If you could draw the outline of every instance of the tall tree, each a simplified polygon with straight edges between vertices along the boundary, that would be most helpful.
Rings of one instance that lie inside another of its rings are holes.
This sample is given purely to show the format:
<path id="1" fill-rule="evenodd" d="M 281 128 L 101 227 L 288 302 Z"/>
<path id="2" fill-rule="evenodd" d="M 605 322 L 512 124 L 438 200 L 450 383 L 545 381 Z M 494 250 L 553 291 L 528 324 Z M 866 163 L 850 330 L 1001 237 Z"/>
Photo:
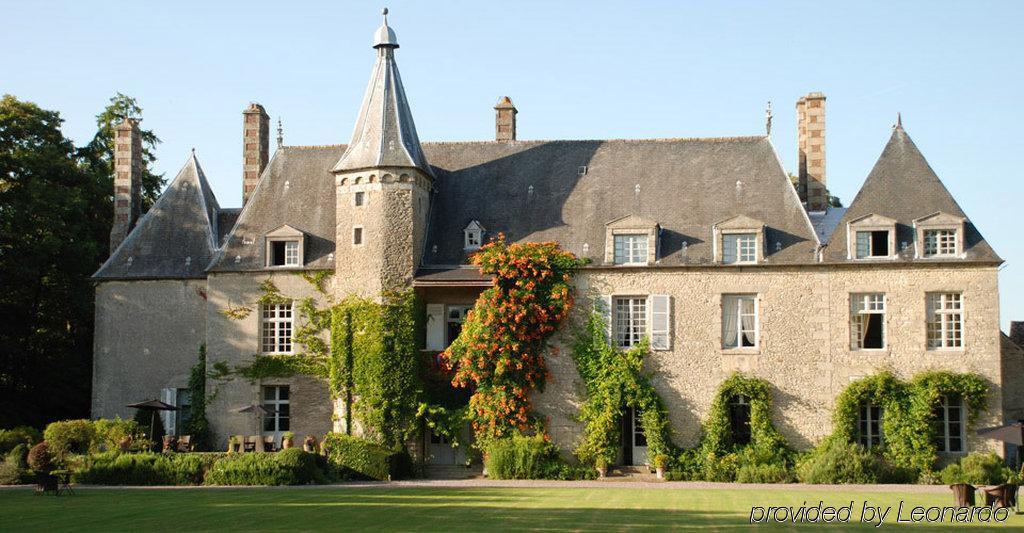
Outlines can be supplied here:
<path id="1" fill-rule="evenodd" d="M 92 157 L 105 163 L 107 175 L 113 175 L 114 139 L 114 127 L 127 118 L 141 120 L 143 110 L 134 98 L 117 92 L 110 100 L 106 108 L 96 116 L 97 132 L 92 140 L 86 148 L 91 152 Z M 149 167 L 156 159 L 154 152 L 155 148 L 161 141 L 151 130 L 140 129 L 143 145 L 142 156 L 145 167 L 142 177 L 142 212 L 144 213 L 157 199 L 165 182 L 162 174 L 154 174 Z"/>
<path id="2" fill-rule="evenodd" d="M 93 322 L 93 289 L 89 278 L 105 256 L 111 209 L 111 178 L 104 168 L 82 155 L 62 133 L 60 115 L 6 94 L 0 101 L 0 288 L 0 428 L 21 424 L 40 426 L 55 419 L 88 416 L 90 396 Z"/>

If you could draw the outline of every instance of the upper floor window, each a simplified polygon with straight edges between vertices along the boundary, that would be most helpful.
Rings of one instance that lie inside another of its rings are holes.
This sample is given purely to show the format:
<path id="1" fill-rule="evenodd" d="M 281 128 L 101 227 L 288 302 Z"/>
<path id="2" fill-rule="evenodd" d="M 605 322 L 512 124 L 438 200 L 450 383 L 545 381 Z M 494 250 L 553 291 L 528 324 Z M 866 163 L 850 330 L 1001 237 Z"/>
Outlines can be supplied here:
<path id="1" fill-rule="evenodd" d="M 851 294 L 850 322 L 851 326 L 851 348 L 855 350 L 866 349 L 881 349 L 885 347 L 885 326 L 886 304 L 885 294 L 881 293 Z"/>
<path id="2" fill-rule="evenodd" d="M 265 354 L 288 354 L 292 352 L 292 334 L 294 321 L 293 312 L 293 304 L 289 302 L 284 304 L 271 304 L 263 305 L 261 311 L 261 352 Z"/>
<path id="3" fill-rule="evenodd" d="M 647 303 L 645 297 L 616 297 L 613 301 L 614 320 L 613 321 L 615 345 L 621 348 L 629 348 L 639 343 L 647 333 Z"/>
<path id="4" fill-rule="evenodd" d="M 295 228 L 286 225 L 278 228 L 266 234 L 266 266 L 271 267 L 295 267 L 302 266 L 303 262 L 304 234 Z"/>
<path id="5" fill-rule="evenodd" d="M 722 256 L 722 260 L 723 264 L 754 263 L 757 261 L 757 235 L 754 233 L 740 233 L 738 234 L 725 234 L 722 238 L 723 245 Z"/>
<path id="6" fill-rule="evenodd" d="M 358 191 L 354 193 L 353 199 L 353 203 L 355 207 L 360 207 L 365 205 L 365 191 Z"/>
<path id="7" fill-rule="evenodd" d="M 856 259 L 871 258 L 881 258 L 890 256 L 889 241 L 889 230 L 877 230 L 873 231 L 856 231 Z"/>
<path id="8" fill-rule="evenodd" d="M 934 229 L 923 231 L 924 245 L 924 257 L 945 256 L 955 256 L 957 253 L 957 231 L 954 229 Z"/>
<path id="9" fill-rule="evenodd" d="M 946 453 L 964 453 L 965 431 L 965 419 L 962 399 L 958 396 L 942 395 L 933 410 L 934 436 L 934 442 L 938 451 Z"/>
<path id="10" fill-rule="evenodd" d="M 927 293 L 927 348 L 932 349 L 951 349 L 962 348 L 963 344 L 962 334 L 963 324 L 963 307 L 962 294 L 954 292 L 946 293 Z"/>
<path id="11" fill-rule="evenodd" d="M 866 402 L 860 405 L 859 410 L 857 433 L 858 442 L 863 446 L 868 448 L 881 446 L 883 441 L 882 430 L 882 407 Z"/>
<path id="12" fill-rule="evenodd" d="M 446 332 L 446 342 L 449 346 L 457 339 L 461 332 L 463 324 L 472 305 L 447 305 Z"/>
<path id="13" fill-rule="evenodd" d="M 356 246 L 363 244 L 363 240 L 364 228 L 358 226 L 353 228 L 352 244 Z"/>
<path id="14" fill-rule="evenodd" d="M 481 248 L 483 243 L 483 235 L 485 230 L 478 221 L 474 220 L 464 229 L 464 250 L 476 250 Z"/>
<path id="15" fill-rule="evenodd" d="M 622 234 L 620 235 L 614 235 L 614 264 L 646 264 L 648 259 L 648 234 Z"/>
<path id="16" fill-rule="evenodd" d="M 671 299 L 669 295 L 656 294 L 644 296 L 604 296 L 605 318 L 611 343 L 618 348 L 627 349 L 636 345 L 645 337 L 650 338 L 650 349 L 659 351 L 671 349 L 670 321 L 671 315 Z"/>
<path id="17" fill-rule="evenodd" d="M 722 347 L 726 349 L 737 348 L 758 347 L 758 328 L 757 295 L 723 295 L 722 302 Z"/>

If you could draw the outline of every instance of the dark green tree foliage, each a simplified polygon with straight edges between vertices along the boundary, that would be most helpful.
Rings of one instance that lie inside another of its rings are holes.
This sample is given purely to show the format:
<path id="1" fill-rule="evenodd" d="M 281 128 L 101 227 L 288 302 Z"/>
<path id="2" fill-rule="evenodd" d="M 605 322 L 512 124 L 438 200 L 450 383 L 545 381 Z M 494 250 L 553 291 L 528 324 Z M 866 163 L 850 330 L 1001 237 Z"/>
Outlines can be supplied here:
<path id="1" fill-rule="evenodd" d="M 0 99 L 0 288 L 0 408 L 0 428 L 26 424 L 40 428 L 53 420 L 85 417 L 89 412 L 93 317 L 93 289 L 89 279 L 106 255 L 112 209 L 110 177 L 101 175 L 61 132 L 61 115 L 8 95 Z"/>
<path id="2" fill-rule="evenodd" d="M 114 136 L 114 127 L 127 118 L 141 120 L 142 109 L 134 98 L 118 92 L 111 98 L 107 107 L 96 117 L 97 133 L 85 149 L 89 152 L 89 156 L 101 167 L 106 176 L 113 176 Z M 144 166 L 142 181 L 142 212 L 145 213 L 158 197 L 166 181 L 161 174 L 154 174 L 149 167 L 156 159 L 154 152 L 155 148 L 161 141 L 152 131 L 140 128 L 143 149 L 142 159 Z"/>
<path id="3" fill-rule="evenodd" d="M 207 399 L 206 394 L 206 361 L 207 357 L 205 344 L 200 346 L 198 360 L 192 368 L 188 385 L 190 397 L 190 403 L 188 421 L 186 430 L 197 450 L 208 450 L 211 445 L 209 422 L 206 416 Z"/>

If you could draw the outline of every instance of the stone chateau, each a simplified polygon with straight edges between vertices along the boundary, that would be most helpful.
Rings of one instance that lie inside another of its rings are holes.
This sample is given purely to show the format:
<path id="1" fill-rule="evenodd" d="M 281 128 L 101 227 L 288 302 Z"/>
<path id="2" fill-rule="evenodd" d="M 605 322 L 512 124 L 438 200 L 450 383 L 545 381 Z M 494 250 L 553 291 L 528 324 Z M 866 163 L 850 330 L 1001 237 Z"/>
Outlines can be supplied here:
<path id="1" fill-rule="evenodd" d="M 653 350 L 646 363 L 667 406 L 676 443 L 693 447 L 718 385 L 736 369 L 767 379 L 774 387 L 773 422 L 795 448 L 808 448 L 830 433 L 833 399 L 853 380 L 887 367 L 905 378 L 930 369 L 977 372 L 991 384 L 991 394 L 978 428 L 1024 416 L 1023 353 L 1000 329 L 997 271 L 1002 261 L 940 181 L 899 121 L 879 144 L 882 153 L 849 207 L 830 207 L 826 176 L 825 95 L 813 92 L 797 100 L 799 164 L 793 184 L 768 134 L 744 137 L 536 141 L 517 138 L 517 109 L 507 96 L 495 105 L 495 139 L 463 142 L 420 142 L 396 63 L 398 39 L 385 20 L 372 39 L 376 60 L 349 144 L 287 146 L 279 135 L 272 153 L 269 114 L 257 103 L 243 111 L 243 207 L 222 208 L 193 153 L 153 207 L 140 217 L 141 142 L 137 125 L 130 119 L 116 129 L 115 223 L 109 260 L 96 272 L 95 362 L 92 407 L 93 417 L 132 416 L 126 404 L 155 397 L 179 406 L 188 405 L 187 381 L 201 344 L 207 346 L 210 364 L 246 365 L 261 354 L 300 354 L 291 337 L 303 320 L 295 305 L 301 298 L 327 299 L 297 273 L 332 269 L 325 292 L 336 300 L 353 293 L 374 297 L 387 289 L 413 287 L 426 306 L 427 330 L 423 351 L 439 352 L 459 334 L 461 321 L 489 280 L 468 264 L 468 256 L 499 232 L 516 241 L 554 241 L 591 262 L 576 277 L 581 313 L 603 298 L 611 326 L 611 342 L 625 348 L 649 336 Z M 341 424 L 326 384 L 318 378 L 299 376 L 253 383 L 241 378 L 220 384 L 208 414 L 219 444 L 234 434 L 325 434 Z M 582 431 L 575 419 L 583 387 L 567 349 L 548 357 L 551 374 L 546 391 L 534 397 L 538 410 L 549 418 L 552 437 L 568 451 Z M 946 397 L 937 411 L 936 443 L 949 456 L 1003 446 L 975 438 L 960 398 Z M 643 465 L 647 441 L 633 414 L 627 412 L 622 461 Z M 439 437 L 427 434 L 418 445 L 430 462 L 441 464 L 464 460 Z M 861 409 L 860 440 L 879 439 L 879 409 Z M 269 278 L 293 303 L 258 305 L 262 283 Z M 167 433 L 183 433 L 183 414 L 163 418 Z M 238 409 L 263 404 L 271 414 L 259 419 Z M 223 310 L 253 306 L 245 317 L 228 317 Z"/>

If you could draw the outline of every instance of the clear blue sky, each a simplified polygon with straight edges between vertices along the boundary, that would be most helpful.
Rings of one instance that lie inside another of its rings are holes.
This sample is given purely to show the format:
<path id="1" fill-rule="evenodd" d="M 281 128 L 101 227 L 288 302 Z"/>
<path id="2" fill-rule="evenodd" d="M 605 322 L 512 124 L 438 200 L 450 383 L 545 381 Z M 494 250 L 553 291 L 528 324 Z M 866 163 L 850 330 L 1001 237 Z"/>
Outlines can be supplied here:
<path id="1" fill-rule="evenodd" d="M 1001 273 L 1002 321 L 1024 318 L 1024 241 L 1021 237 L 1024 153 L 1019 131 L 1024 123 L 1023 2 L 680 2 L 433 2 L 390 0 L 391 22 L 402 46 L 397 57 L 422 140 L 486 140 L 493 136 L 493 106 L 500 95 L 511 95 L 519 110 L 519 137 L 525 139 L 682 137 L 760 134 L 766 100 L 775 106 L 773 141 L 789 170 L 796 167 L 794 100 L 810 91 L 823 91 L 828 96 L 827 129 L 828 185 L 849 203 L 878 156 L 901 110 L 905 127 L 971 219 L 1007 262 Z M 347 143 L 373 61 L 371 35 L 380 22 L 381 2 L 154 2 L 33 2 L 1 0 L 0 90 L 63 113 L 66 135 L 83 144 L 94 132 L 94 117 L 116 90 L 136 97 L 144 108 L 144 125 L 162 137 L 157 168 L 172 179 L 194 146 L 222 206 L 239 206 L 241 182 L 241 112 L 251 100 L 262 103 L 274 119 L 283 117 L 286 145 Z"/>

